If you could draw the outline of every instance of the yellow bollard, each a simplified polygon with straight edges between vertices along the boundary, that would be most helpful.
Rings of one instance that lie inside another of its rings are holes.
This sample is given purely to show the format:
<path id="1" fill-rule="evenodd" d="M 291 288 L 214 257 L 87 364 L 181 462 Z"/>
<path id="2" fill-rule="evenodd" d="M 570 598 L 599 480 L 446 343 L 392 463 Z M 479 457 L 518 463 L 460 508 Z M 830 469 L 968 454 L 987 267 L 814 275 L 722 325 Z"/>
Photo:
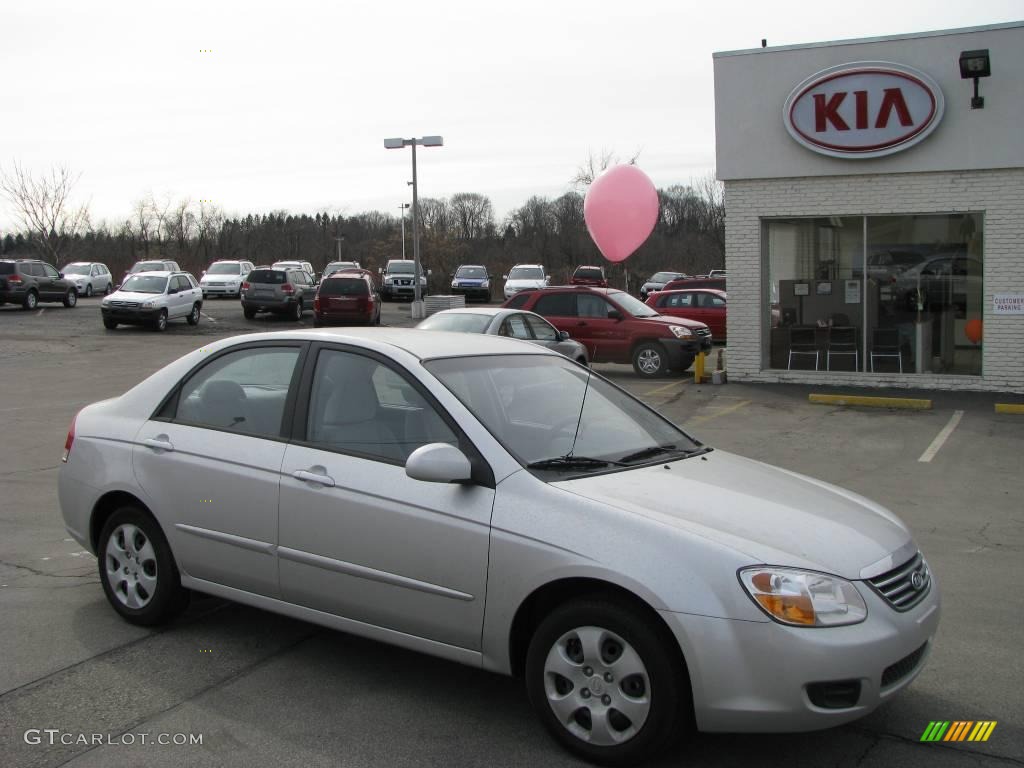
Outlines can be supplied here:
<path id="1" fill-rule="evenodd" d="M 700 384 L 703 382 L 705 361 L 705 354 L 702 350 L 697 356 L 694 365 L 694 384 Z"/>

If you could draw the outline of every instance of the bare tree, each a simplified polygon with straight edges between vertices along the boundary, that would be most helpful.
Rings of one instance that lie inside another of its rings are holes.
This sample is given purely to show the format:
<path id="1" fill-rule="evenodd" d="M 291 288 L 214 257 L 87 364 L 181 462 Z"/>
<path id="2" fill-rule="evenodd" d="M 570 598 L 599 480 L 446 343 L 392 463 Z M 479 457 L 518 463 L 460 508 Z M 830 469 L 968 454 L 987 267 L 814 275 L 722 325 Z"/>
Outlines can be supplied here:
<path id="1" fill-rule="evenodd" d="M 33 174 L 15 161 L 10 172 L 0 170 L 0 190 L 8 200 L 20 225 L 28 234 L 33 244 L 47 260 L 58 266 L 69 259 L 76 244 L 76 237 L 84 233 L 89 227 L 89 212 L 87 203 L 77 207 L 71 200 L 71 193 L 79 178 L 65 165 L 55 166 L 47 173 Z"/>
<path id="2" fill-rule="evenodd" d="M 486 196 L 475 193 L 460 193 L 452 195 L 449 201 L 448 207 L 455 224 L 455 234 L 459 239 L 467 240 L 484 237 L 493 232 L 494 224 L 493 210 L 490 199 Z"/>
<path id="3" fill-rule="evenodd" d="M 569 182 L 578 192 L 584 192 L 598 175 L 612 166 L 622 164 L 620 157 L 612 151 L 603 149 L 598 157 L 590 150 L 587 160 L 577 168 L 576 173 Z M 632 165 L 636 164 L 642 150 L 637 149 L 628 160 L 627 164 Z"/>

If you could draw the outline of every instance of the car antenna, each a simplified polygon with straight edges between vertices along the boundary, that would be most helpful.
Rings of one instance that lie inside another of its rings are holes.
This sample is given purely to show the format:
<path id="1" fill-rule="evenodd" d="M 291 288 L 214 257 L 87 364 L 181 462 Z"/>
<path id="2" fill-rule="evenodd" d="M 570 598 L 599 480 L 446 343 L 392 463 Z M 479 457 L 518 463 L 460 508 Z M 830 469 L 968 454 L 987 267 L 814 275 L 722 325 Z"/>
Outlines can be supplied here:
<path id="1" fill-rule="evenodd" d="M 587 394 L 592 374 L 591 368 L 586 368 L 587 376 L 585 387 L 578 417 L 576 430 L 574 434 L 572 446 L 567 454 L 562 458 L 568 458 L 572 457 L 574 452 L 576 443 L 578 436 Z"/>

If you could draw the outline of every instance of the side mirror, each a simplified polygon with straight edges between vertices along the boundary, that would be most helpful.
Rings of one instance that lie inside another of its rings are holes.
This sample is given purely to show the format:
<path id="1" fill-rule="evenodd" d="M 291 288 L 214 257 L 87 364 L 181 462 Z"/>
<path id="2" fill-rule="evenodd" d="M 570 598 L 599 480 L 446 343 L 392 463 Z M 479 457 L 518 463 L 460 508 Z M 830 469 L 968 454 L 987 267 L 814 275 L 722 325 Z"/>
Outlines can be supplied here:
<path id="1" fill-rule="evenodd" d="M 472 472 L 470 461 L 460 449 L 446 443 L 431 443 L 417 449 L 408 458 L 405 465 L 406 473 L 410 478 L 426 482 L 445 483 L 456 483 L 470 480 Z"/>
<path id="2" fill-rule="evenodd" d="M 565 341 L 570 339 L 570 335 L 568 331 L 558 331 L 558 337 L 560 341 Z"/>
<path id="3" fill-rule="evenodd" d="M 206 274 L 206 270 L 203 270 L 200 274 L 204 276 Z"/>
<path id="4" fill-rule="evenodd" d="M 610 309 L 608 312 L 608 319 L 612 319 L 618 321 L 622 321 L 622 315 L 618 310 L 614 309 Z"/>
<path id="5" fill-rule="evenodd" d="M 177 288 L 173 287 L 169 287 L 167 290 L 167 294 L 170 295 L 176 294 L 179 292 Z"/>
<path id="6" fill-rule="evenodd" d="M 502 280 L 507 280 L 508 278 L 507 274 L 503 274 L 502 276 Z"/>
<path id="7" fill-rule="evenodd" d="M 544 281 L 546 285 L 549 285 L 551 280 L 550 276 L 545 276 Z"/>
<path id="8" fill-rule="evenodd" d="M 64 278 L 64 273 L 62 272 L 58 272 L 59 279 L 60 278 Z"/>

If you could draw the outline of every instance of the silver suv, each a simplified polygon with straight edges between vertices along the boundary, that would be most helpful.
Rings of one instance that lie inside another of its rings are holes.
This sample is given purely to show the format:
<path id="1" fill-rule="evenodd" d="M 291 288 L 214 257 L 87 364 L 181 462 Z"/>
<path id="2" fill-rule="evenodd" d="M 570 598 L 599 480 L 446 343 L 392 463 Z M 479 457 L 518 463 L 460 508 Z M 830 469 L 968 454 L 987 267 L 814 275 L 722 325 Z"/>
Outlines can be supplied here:
<path id="1" fill-rule="evenodd" d="M 191 325 L 197 325 L 201 316 L 202 292 L 195 278 L 187 272 L 176 271 L 139 272 L 128 277 L 118 290 L 103 299 L 101 305 L 104 326 L 110 330 L 116 329 L 119 324 L 148 325 L 159 331 L 165 331 L 169 320 L 183 318 Z"/>
<path id="2" fill-rule="evenodd" d="M 415 262 L 412 260 L 396 259 L 388 261 L 382 273 L 381 295 L 384 300 L 404 298 L 413 299 L 414 295 Z M 421 291 L 425 292 L 427 285 L 427 270 L 423 269 L 421 263 L 420 276 Z"/>
<path id="3" fill-rule="evenodd" d="M 50 264 L 38 260 L 26 259 L 17 260 L 0 260 L 0 305 L 7 303 L 21 304 L 26 310 L 34 310 L 39 302 L 63 302 L 66 307 L 74 307 L 77 303 L 78 294 L 75 284 Z"/>
<path id="4" fill-rule="evenodd" d="M 257 312 L 271 312 L 287 316 L 297 321 L 301 320 L 303 312 L 312 309 L 317 286 L 315 279 L 305 269 L 299 268 L 254 269 L 242 284 L 241 298 L 245 319 L 255 319 Z"/>

